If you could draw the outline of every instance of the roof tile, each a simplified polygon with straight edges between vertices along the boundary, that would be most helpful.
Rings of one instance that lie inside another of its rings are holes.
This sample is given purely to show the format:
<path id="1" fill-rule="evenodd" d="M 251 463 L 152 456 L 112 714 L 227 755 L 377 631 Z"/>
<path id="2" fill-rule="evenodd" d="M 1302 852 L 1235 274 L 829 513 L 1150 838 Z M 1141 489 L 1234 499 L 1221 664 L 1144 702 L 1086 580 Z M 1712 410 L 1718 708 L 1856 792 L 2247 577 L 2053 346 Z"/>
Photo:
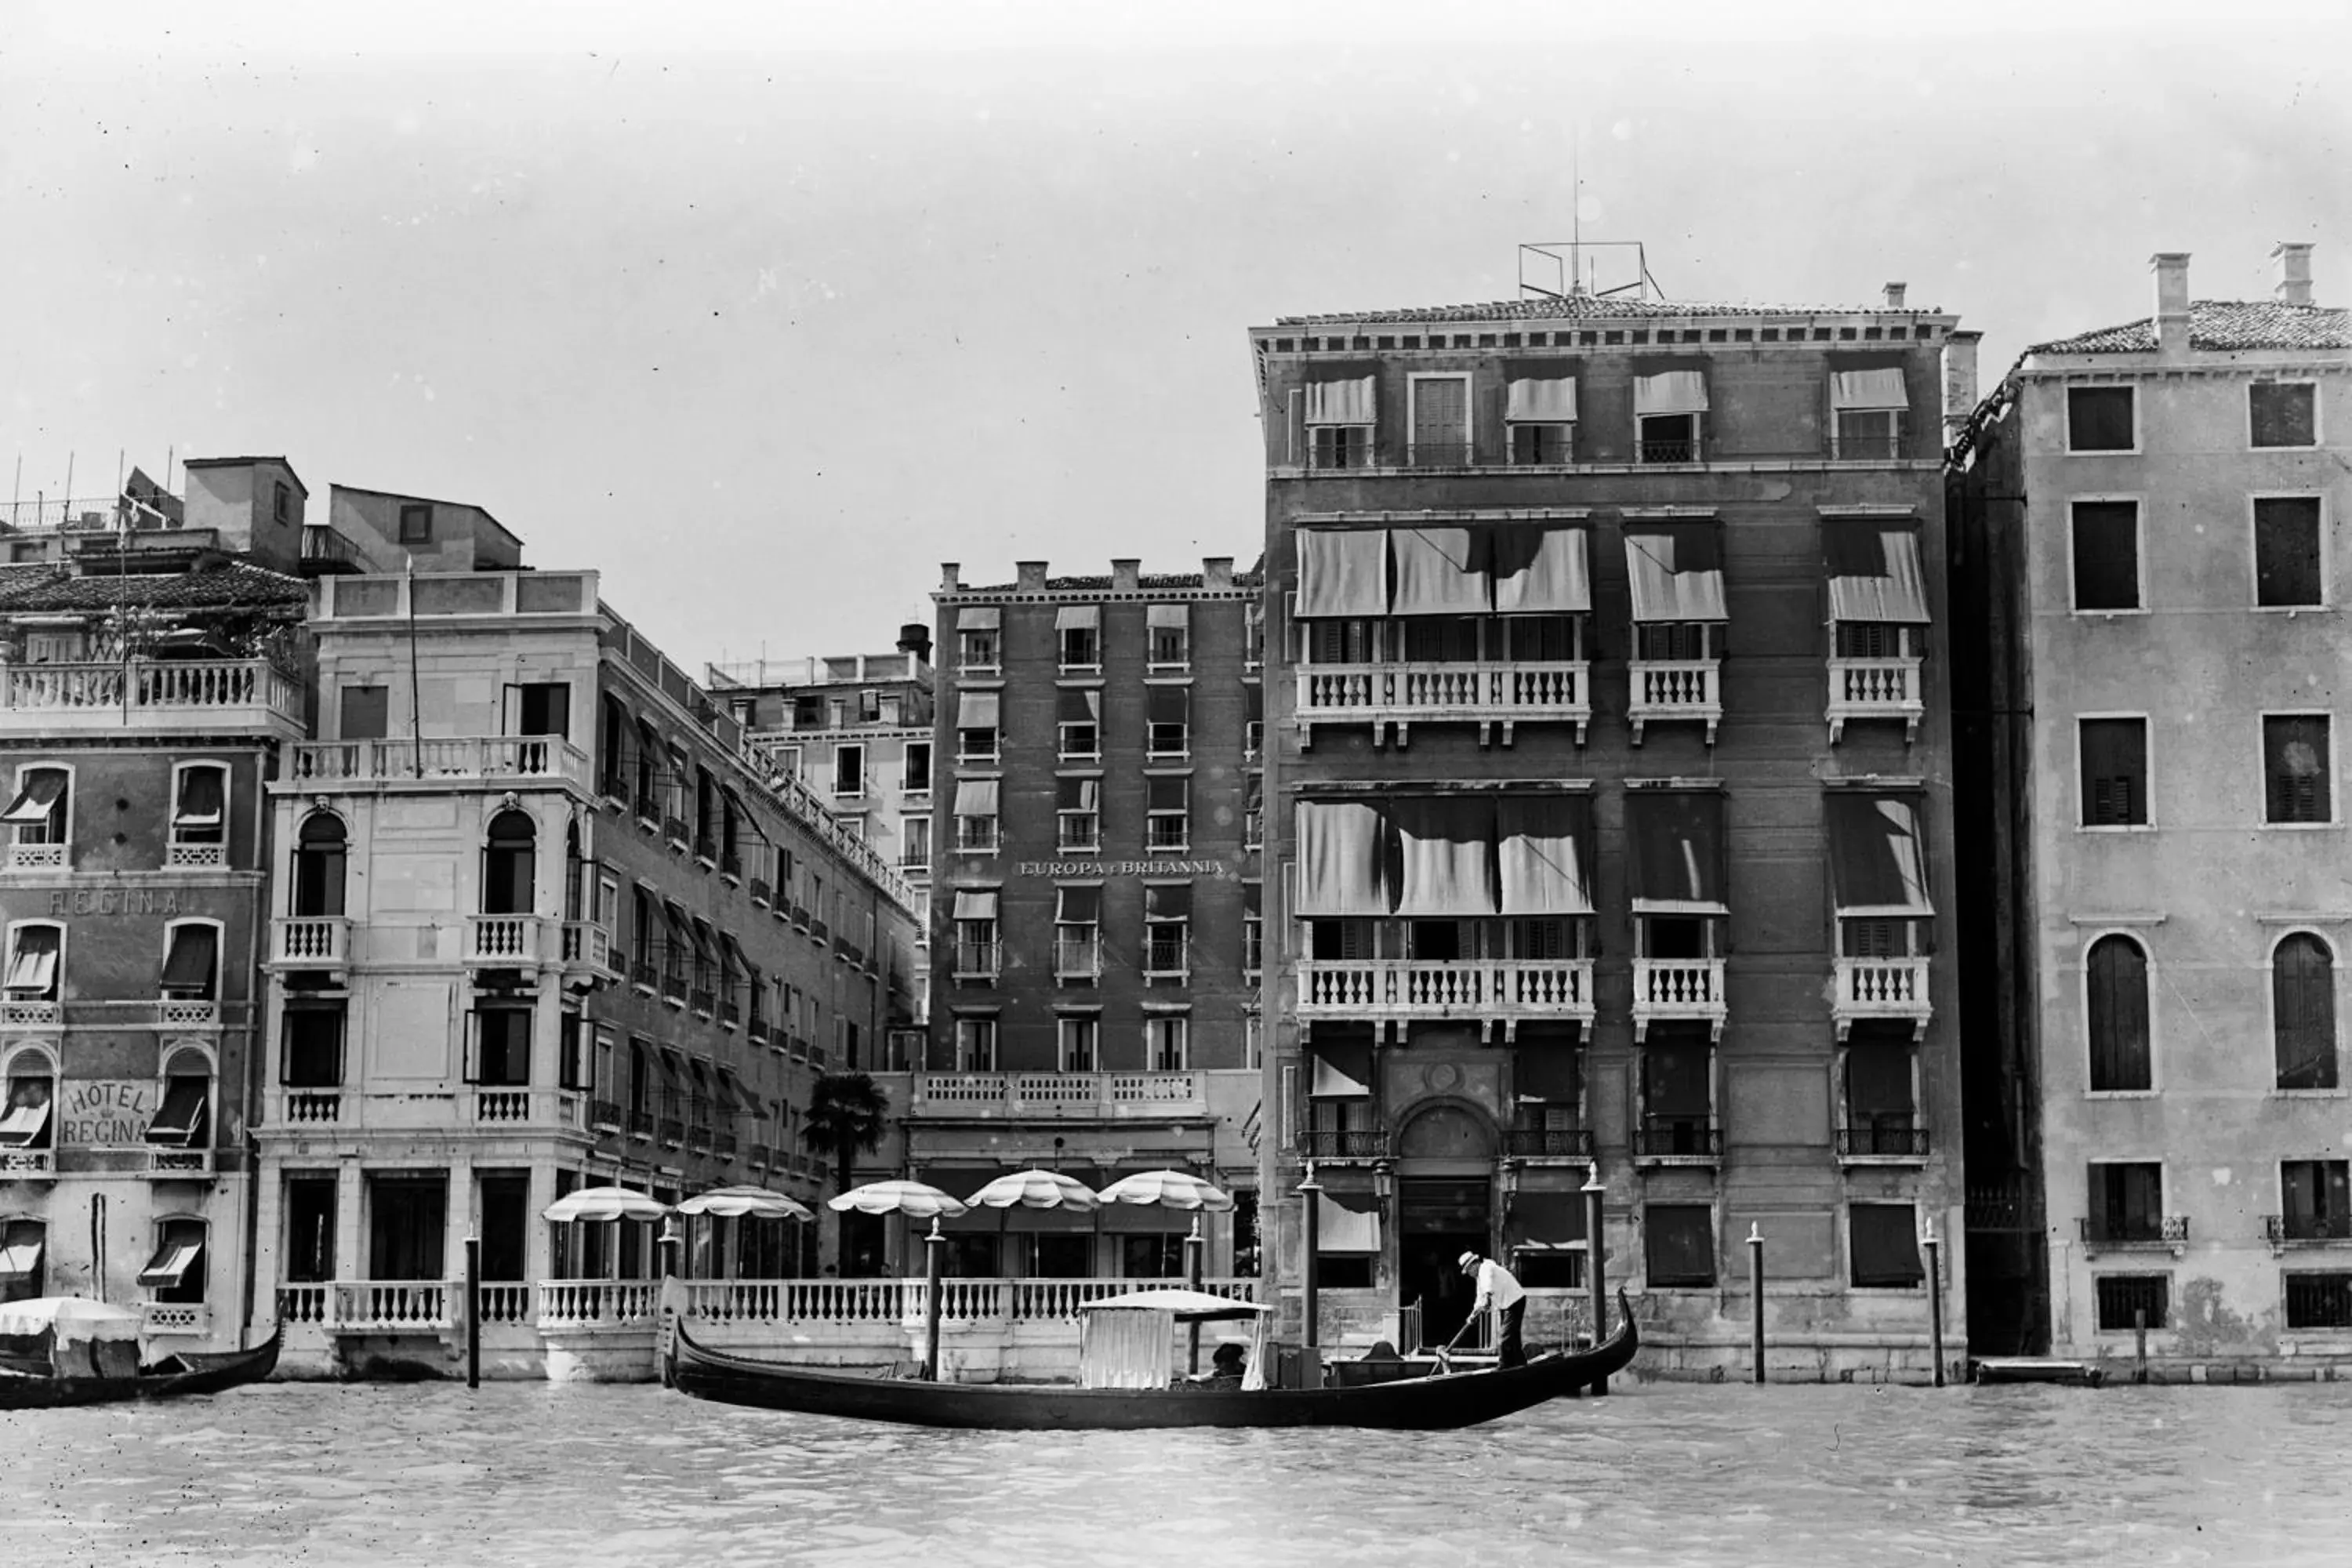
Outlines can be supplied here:
<path id="1" fill-rule="evenodd" d="M 2190 338 L 2192 349 L 2221 352 L 2271 349 L 2352 349 L 2352 310 L 2263 300 L 2253 301 L 2199 300 L 2190 306 Z M 2028 347 L 2026 353 L 2153 353 L 2158 347 L 2153 318 L 2143 319 Z"/>

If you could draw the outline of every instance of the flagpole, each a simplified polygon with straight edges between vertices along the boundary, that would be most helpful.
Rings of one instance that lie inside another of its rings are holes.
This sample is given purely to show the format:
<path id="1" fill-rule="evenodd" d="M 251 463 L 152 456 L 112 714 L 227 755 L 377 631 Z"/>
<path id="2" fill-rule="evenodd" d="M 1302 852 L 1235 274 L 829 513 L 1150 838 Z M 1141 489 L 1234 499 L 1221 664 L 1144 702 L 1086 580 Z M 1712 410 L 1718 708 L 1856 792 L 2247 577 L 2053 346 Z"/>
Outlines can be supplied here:
<path id="1" fill-rule="evenodd" d="M 406 602 L 412 708 L 412 749 L 413 776 L 421 780 L 422 771 L 421 711 L 417 662 L 418 658 L 414 597 L 414 552 L 404 552 L 404 590 Z"/>
<path id="2" fill-rule="evenodd" d="M 118 631 L 121 666 L 121 721 L 127 729 L 130 723 L 131 671 L 130 626 L 127 598 L 127 567 L 130 546 L 130 510 L 124 503 L 121 458 L 119 454 L 118 470 L 117 521 L 118 556 Z M 67 509 L 70 511 L 69 496 Z"/>

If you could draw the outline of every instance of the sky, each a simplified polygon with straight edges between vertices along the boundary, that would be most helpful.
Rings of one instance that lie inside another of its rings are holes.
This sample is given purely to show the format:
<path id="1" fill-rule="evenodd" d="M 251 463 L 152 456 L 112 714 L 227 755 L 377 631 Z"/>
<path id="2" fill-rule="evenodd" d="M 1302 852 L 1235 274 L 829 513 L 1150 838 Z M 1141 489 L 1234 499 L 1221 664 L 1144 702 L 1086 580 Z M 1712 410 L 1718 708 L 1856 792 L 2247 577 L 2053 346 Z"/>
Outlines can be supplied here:
<path id="1" fill-rule="evenodd" d="M 1670 299 L 1866 305 L 1890 279 L 1982 332 L 1987 388 L 2026 343 L 2146 315 L 2152 251 L 2189 250 L 2197 298 L 2266 297 L 2276 240 L 2313 240 L 2319 300 L 2352 300 L 2352 7 L 2335 4 L 1895 5 L 1486 4 L 1076 4 L 405 0 L 397 5 L 219 0 L 9 0 L 0 7 L 0 437 L 16 494 L 109 495 L 121 467 L 243 453 L 288 456 L 322 521 L 331 482 L 480 504 L 522 538 L 532 564 L 601 569 L 604 598 L 683 663 L 887 650 L 956 561 L 966 583 L 1008 580 L 1016 559 L 1097 573 L 1116 555 L 1168 572 L 1260 550 L 1264 461 L 1245 331 L 1284 315 L 1514 298 L 1523 242 L 1634 239 Z"/>

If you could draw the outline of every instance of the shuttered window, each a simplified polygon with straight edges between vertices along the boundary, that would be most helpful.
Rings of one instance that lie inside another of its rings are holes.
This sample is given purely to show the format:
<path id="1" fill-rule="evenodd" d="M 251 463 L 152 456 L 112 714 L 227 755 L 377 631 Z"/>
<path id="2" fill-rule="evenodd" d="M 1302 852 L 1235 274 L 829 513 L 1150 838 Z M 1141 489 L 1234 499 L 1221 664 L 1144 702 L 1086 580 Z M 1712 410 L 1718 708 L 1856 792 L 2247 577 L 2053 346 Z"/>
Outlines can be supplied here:
<path id="1" fill-rule="evenodd" d="M 2087 957 L 2085 975 L 2090 1057 L 2090 1088 L 2095 1091 L 2143 1091 L 2152 1086 L 2147 956 L 2137 942 L 2124 935 L 2109 935 L 2095 942 Z"/>
<path id="2" fill-rule="evenodd" d="M 2331 949 L 2318 937 L 2308 932 L 2293 932 L 2279 941 L 2272 955 L 2273 1014 L 2277 1088 L 2287 1089 L 2330 1089 L 2338 1086 L 2335 993 Z"/>
<path id="3" fill-rule="evenodd" d="M 2264 607 L 2317 606 L 2326 602 L 2321 548 L 2321 502 L 2318 497 L 2257 498 L 2253 502 L 2257 604 Z"/>
<path id="4" fill-rule="evenodd" d="M 2137 501 L 2076 501 L 2072 507 L 2072 543 L 2074 607 L 2079 610 L 2129 610 L 2140 608 Z"/>
<path id="5" fill-rule="evenodd" d="M 2081 823 L 2095 826 L 2145 826 L 2148 819 L 2146 720 L 2138 718 L 2085 719 L 2079 721 L 2081 772 Z"/>
<path id="6" fill-rule="evenodd" d="M 2127 386 L 2090 386 L 2068 388 L 2068 449 L 2073 452 L 2126 451 L 2135 448 L 2134 389 Z"/>
<path id="7" fill-rule="evenodd" d="M 2276 824 L 2315 824 L 2332 821 L 2332 793 L 2329 719 L 2325 715 L 2268 715 L 2263 720 L 2265 820 Z"/>

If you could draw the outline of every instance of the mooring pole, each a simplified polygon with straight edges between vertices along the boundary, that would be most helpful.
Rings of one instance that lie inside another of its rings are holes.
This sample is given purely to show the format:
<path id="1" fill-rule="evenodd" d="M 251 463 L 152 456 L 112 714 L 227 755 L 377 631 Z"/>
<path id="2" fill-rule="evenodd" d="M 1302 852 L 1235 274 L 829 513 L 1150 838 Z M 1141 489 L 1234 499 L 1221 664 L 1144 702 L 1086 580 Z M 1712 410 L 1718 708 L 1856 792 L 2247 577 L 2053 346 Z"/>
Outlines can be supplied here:
<path id="1" fill-rule="evenodd" d="M 1202 1216 L 1196 1213 L 1193 1217 L 1190 1233 L 1184 1242 L 1187 1258 L 1187 1278 L 1192 1289 L 1200 1290 L 1202 1284 L 1205 1244 Z M 1199 1373 L 1200 1323 L 1197 1319 L 1189 1325 L 1189 1373 L 1194 1375 Z"/>
<path id="2" fill-rule="evenodd" d="M 1306 1387 L 1320 1387 L 1318 1280 L 1317 1254 L 1319 1244 L 1319 1198 L 1322 1189 L 1315 1179 L 1312 1160 L 1307 1163 L 1305 1179 L 1297 1190 L 1302 1200 L 1304 1255 L 1303 1261 L 1303 1339 Z"/>
<path id="3" fill-rule="evenodd" d="M 1927 1254 L 1927 1263 L 1931 1344 L 1933 1358 L 1933 1387 L 1945 1387 L 1945 1360 L 1940 1287 L 1940 1243 L 1935 1232 L 1934 1221 L 1931 1215 L 1925 1222 L 1923 1240 Z"/>
<path id="4" fill-rule="evenodd" d="M 934 1215 L 929 1234 L 924 1239 L 926 1250 L 926 1350 L 922 1374 L 925 1381 L 939 1381 L 939 1346 L 942 1303 L 940 1300 L 941 1261 L 945 1240 L 940 1227 L 939 1218 Z"/>
<path id="5" fill-rule="evenodd" d="M 2134 1309 L 2136 1351 L 2134 1382 L 2144 1385 L 2147 1380 L 2147 1314 L 2145 1307 Z"/>
<path id="6" fill-rule="evenodd" d="M 1751 1352 L 1753 1363 L 1753 1381 L 1759 1385 L 1766 1383 L 1763 1239 L 1759 1226 L 1753 1221 L 1748 1239 L 1752 1303 L 1751 1330 Z"/>
<path id="7" fill-rule="evenodd" d="M 468 1235 L 464 1241 L 466 1262 L 466 1315 L 467 1384 L 469 1389 L 478 1389 L 479 1384 L 480 1317 L 480 1260 L 481 1244 L 479 1237 Z"/>
<path id="8" fill-rule="evenodd" d="M 1602 1237 L 1604 1187 L 1599 1178 L 1596 1164 L 1581 1190 L 1585 1202 L 1588 1280 L 1591 1296 L 1593 1344 L 1596 1349 L 1607 1337 L 1607 1294 L 1605 1252 Z M 1594 1379 L 1588 1391 L 1596 1397 L 1608 1394 L 1606 1376 Z"/>

